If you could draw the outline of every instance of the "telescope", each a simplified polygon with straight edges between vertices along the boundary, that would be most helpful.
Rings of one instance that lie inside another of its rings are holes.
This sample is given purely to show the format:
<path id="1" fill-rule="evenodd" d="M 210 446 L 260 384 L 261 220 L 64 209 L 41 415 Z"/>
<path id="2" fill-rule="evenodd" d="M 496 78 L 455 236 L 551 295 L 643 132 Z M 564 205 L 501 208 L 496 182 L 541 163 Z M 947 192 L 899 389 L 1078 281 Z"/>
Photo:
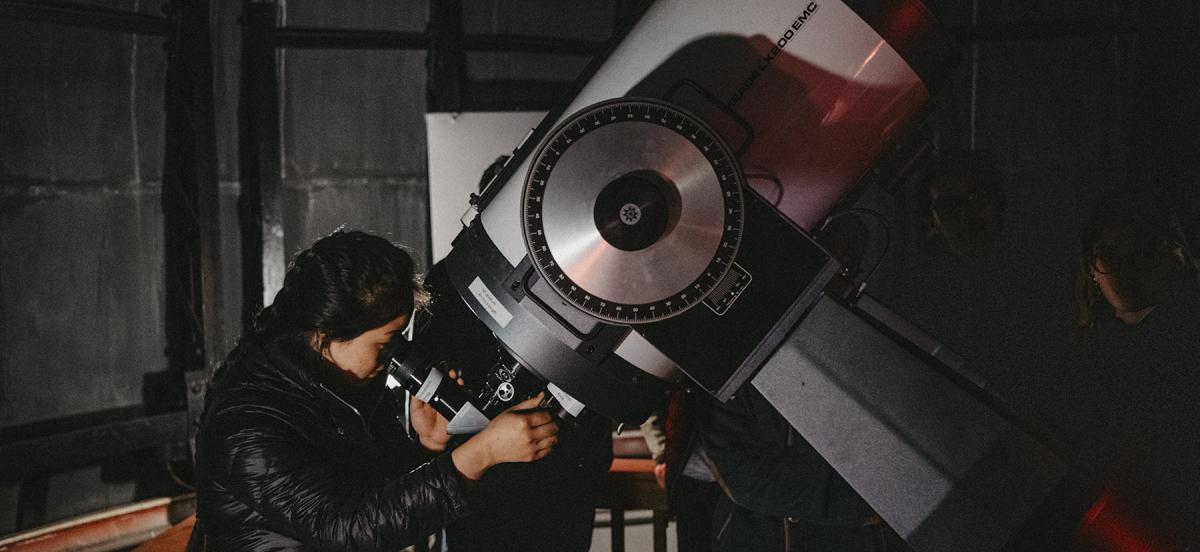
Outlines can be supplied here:
<path id="1" fill-rule="evenodd" d="M 471 197 L 453 248 L 432 277 L 434 317 L 415 326 L 411 354 L 390 363 L 390 372 L 401 385 L 440 408 L 454 433 L 476 431 L 505 407 L 546 388 L 563 417 L 590 409 L 620 423 L 640 424 L 660 403 L 666 387 L 685 378 L 722 402 L 753 385 L 904 540 L 918 552 L 1124 549 L 1103 530 L 1121 521 L 1117 499 L 1105 492 L 974 381 L 960 357 L 840 276 L 843 267 L 811 235 L 833 210 L 913 160 L 904 143 L 954 59 L 958 47 L 918 0 L 747 0 L 707 3 L 659 0 L 611 51 L 585 71 L 573 100 L 534 128 L 480 193 Z M 491 357 L 486 386 L 473 396 L 443 375 L 456 353 Z M 1125 524 L 1132 535 L 1152 530 L 1143 525 Z"/>

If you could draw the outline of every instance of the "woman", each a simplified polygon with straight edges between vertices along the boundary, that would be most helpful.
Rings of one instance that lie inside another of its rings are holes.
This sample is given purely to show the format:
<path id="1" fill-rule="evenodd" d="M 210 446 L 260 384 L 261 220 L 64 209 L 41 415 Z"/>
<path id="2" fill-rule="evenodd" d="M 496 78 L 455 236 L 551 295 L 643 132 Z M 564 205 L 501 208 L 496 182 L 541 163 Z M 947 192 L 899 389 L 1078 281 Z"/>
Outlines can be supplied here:
<path id="1" fill-rule="evenodd" d="M 1082 233 L 1077 293 L 1078 305 L 1078 329 L 1075 358 L 1052 388 L 1057 401 L 1047 403 L 1066 443 L 1073 445 L 1085 467 L 1117 486 L 1137 486 L 1167 511 L 1184 512 L 1200 503 L 1200 385 L 1200 291 L 1184 234 L 1169 207 L 1138 194 L 1122 194 L 1102 202 L 1087 222 Z"/>
<path id="2" fill-rule="evenodd" d="M 1185 237 L 1177 220 L 1169 210 L 1153 201 L 1132 195 L 1122 195 L 1101 203 L 1089 220 L 1081 235 L 1081 258 L 1077 290 L 1079 324 L 1083 330 L 1093 332 L 1114 318 L 1125 326 L 1132 326 L 1142 323 L 1158 305 L 1178 305 L 1177 301 L 1190 302 L 1196 291 L 1196 271 L 1188 250 Z"/>
<path id="3" fill-rule="evenodd" d="M 545 457 L 556 442 L 557 427 L 549 413 L 535 409 L 538 396 L 497 417 L 484 430 L 453 451 L 433 457 L 441 446 L 435 441 L 428 450 L 409 441 L 402 430 L 399 404 L 382 386 L 380 351 L 407 323 L 413 310 L 422 306 L 423 294 L 414 279 L 412 259 L 385 239 L 359 232 L 335 232 L 295 257 L 273 304 L 263 309 L 213 379 L 197 440 L 198 519 L 188 550 L 396 550 L 411 544 L 466 513 L 465 491 L 492 466 L 505 462 L 526 462 Z M 433 409 L 419 409 L 414 425 L 435 425 Z"/>

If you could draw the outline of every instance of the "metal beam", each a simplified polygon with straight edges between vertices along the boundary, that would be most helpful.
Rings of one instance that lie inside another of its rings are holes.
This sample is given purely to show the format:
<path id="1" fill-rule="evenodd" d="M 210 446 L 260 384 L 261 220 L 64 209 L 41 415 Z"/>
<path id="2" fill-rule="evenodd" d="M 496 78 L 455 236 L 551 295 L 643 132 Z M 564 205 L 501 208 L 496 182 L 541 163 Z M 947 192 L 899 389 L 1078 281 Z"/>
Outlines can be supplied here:
<path id="1" fill-rule="evenodd" d="M 239 168 L 241 185 L 238 208 L 242 253 L 243 302 L 242 307 L 243 326 L 249 328 L 257 311 L 270 300 L 281 286 L 286 265 L 284 242 L 278 78 L 274 40 L 276 9 L 274 2 L 244 0 L 243 6 L 242 52 L 238 126 L 239 130 Z"/>
<path id="2" fill-rule="evenodd" d="M 1138 25 L 1122 19 L 1110 17 L 1087 18 L 983 24 L 950 29 L 960 41 L 969 43 L 1029 40 L 1049 40 L 1093 36 L 1131 35 L 1140 32 Z"/>
<path id="3" fill-rule="evenodd" d="M 561 107 L 569 102 L 576 87 L 575 83 L 568 81 L 548 81 L 525 79 L 496 79 L 492 80 L 472 80 L 468 82 L 471 110 L 482 111 L 508 111 L 512 110 L 537 111 L 547 111 Z"/>
<path id="4" fill-rule="evenodd" d="M 278 27 L 272 30 L 272 44 L 278 48 L 323 49 L 421 50 L 431 48 L 432 39 L 430 33 L 328 28 Z M 461 48 L 468 51 L 505 52 L 577 56 L 591 56 L 601 52 L 605 46 L 605 42 L 514 34 L 462 35 Z"/>
<path id="5" fill-rule="evenodd" d="M 430 12 L 429 29 L 430 43 L 427 61 L 427 101 L 426 112 L 451 112 L 462 111 L 468 102 L 466 62 L 464 43 L 462 0 L 430 0 Z"/>
<path id="6" fill-rule="evenodd" d="M 561 38 L 510 34 L 490 34 L 488 35 L 464 35 L 462 45 L 465 50 L 473 51 L 504 52 L 559 55 L 592 56 L 604 51 L 605 42 Z"/>
<path id="7" fill-rule="evenodd" d="M 425 33 L 379 31 L 371 30 L 319 28 L 281 27 L 271 30 L 272 45 L 279 48 L 324 49 L 366 49 L 389 50 L 409 50 L 428 49 L 430 41 L 429 36 Z"/>
<path id="8" fill-rule="evenodd" d="M 615 0 L 614 6 L 613 29 L 609 36 L 613 39 L 625 36 L 652 4 L 653 0 Z"/>
<path id="9" fill-rule="evenodd" d="M 185 443 L 188 437 L 188 416 L 183 410 L 163 414 L 116 422 L 53 434 L 21 439 L 0 444 L 0 481 L 14 481 L 63 468 L 83 465 L 124 453 L 167 445 Z"/>
<path id="10" fill-rule="evenodd" d="M 165 316 L 168 369 L 181 371 L 204 370 L 222 356 L 220 341 L 221 281 L 218 184 L 215 121 L 209 25 L 209 5 L 207 0 L 175 0 L 171 5 L 172 31 L 167 44 L 168 58 L 165 93 L 166 119 L 162 196 L 164 227 L 165 291 Z"/>
<path id="11" fill-rule="evenodd" d="M 98 30 L 162 36 L 167 36 L 171 29 L 170 21 L 164 17 L 124 11 L 97 6 L 47 0 L 0 0 L 0 19 L 11 19 L 36 23 L 77 27 Z"/>

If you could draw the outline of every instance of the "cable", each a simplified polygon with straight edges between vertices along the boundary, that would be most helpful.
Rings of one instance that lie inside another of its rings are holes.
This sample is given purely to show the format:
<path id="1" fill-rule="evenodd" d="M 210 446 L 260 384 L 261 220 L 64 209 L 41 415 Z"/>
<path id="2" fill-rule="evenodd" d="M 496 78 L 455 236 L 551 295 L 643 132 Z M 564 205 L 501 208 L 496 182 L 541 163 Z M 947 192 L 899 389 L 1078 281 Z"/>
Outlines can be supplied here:
<path id="1" fill-rule="evenodd" d="M 173 460 L 166 460 L 166 470 L 171 479 L 177 484 L 190 491 L 196 491 L 196 487 L 191 483 L 187 482 L 176 473 Z"/>

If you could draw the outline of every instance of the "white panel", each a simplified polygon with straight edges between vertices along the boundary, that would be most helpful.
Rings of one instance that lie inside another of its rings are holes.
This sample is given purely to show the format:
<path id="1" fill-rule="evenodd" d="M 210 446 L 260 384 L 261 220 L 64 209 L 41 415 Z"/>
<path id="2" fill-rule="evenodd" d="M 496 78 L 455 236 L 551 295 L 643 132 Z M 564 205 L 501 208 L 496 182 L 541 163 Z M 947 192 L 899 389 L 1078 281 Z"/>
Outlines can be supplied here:
<path id="1" fill-rule="evenodd" d="M 470 193 L 477 193 L 481 174 L 500 155 L 510 155 L 528 133 L 545 116 L 544 112 L 469 112 L 465 113 L 427 113 L 426 118 L 428 142 L 428 163 L 430 194 L 430 216 L 433 263 L 449 254 L 452 241 L 462 228 L 460 218 L 469 206 Z"/>

